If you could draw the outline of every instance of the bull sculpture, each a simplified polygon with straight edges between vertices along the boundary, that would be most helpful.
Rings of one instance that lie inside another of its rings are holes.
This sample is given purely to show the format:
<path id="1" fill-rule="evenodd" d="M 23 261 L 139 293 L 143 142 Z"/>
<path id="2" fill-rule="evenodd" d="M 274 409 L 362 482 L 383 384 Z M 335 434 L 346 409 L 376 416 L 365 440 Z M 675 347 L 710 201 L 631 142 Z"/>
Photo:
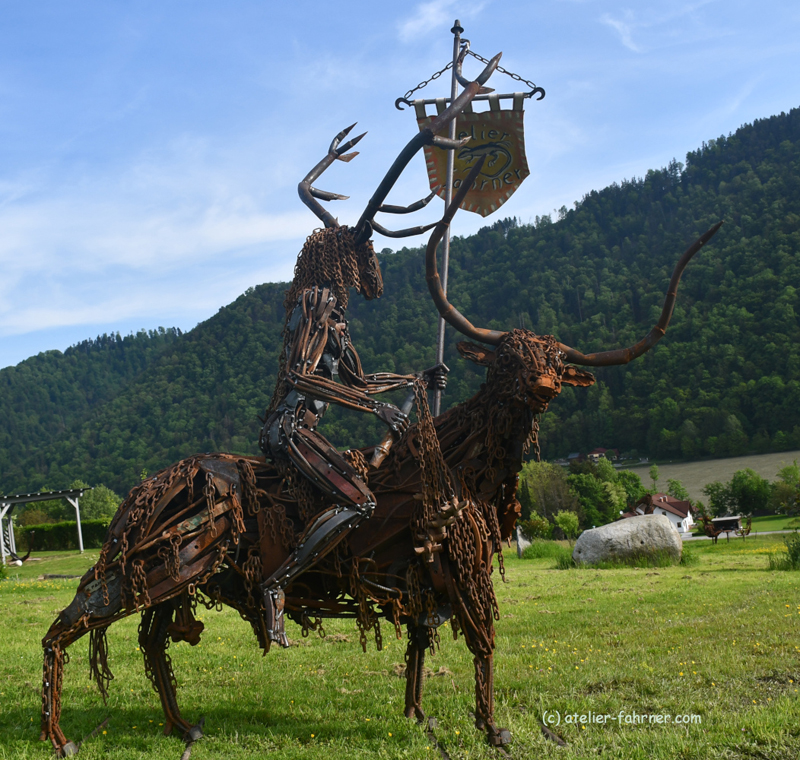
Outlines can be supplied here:
<path id="1" fill-rule="evenodd" d="M 146 479 L 132 490 L 115 515 L 95 566 L 81 579 L 74 600 L 58 616 L 44 638 L 41 740 L 50 740 L 59 757 L 76 753 L 80 745 L 68 740 L 59 726 L 65 651 L 77 639 L 89 632 L 90 669 L 104 699 L 112 676 L 107 660 L 106 629 L 115 621 L 141 611 L 139 642 L 147 672 L 165 712 L 165 735 L 176 729 L 189 745 L 203 735 L 201 728 L 182 717 L 168 648 L 171 640 L 197 645 L 205 626 L 194 616 L 198 602 L 209 608 L 227 603 L 249 622 L 265 655 L 273 642 L 286 643 L 276 632 L 276 614 L 286 615 L 306 632 L 319 628 L 324 618 L 355 618 L 364 649 L 370 632 L 381 648 L 381 619 L 391 622 L 398 637 L 407 628 L 405 716 L 425 720 L 421 704 L 425 650 L 436 649 L 439 625 L 450 619 L 454 635 L 460 632 L 475 660 L 476 723 L 494 747 L 508 743 L 511 734 L 495 724 L 493 702 L 494 621 L 499 617 L 491 577 L 495 553 L 503 573 L 501 542 L 510 536 L 519 512 L 516 477 L 531 445 L 538 449 L 538 419 L 564 385 L 588 387 L 595 377 L 569 364 L 596 366 L 624 364 L 649 350 L 664 334 L 673 310 L 679 278 L 691 258 L 720 227 L 714 226 L 688 249 L 675 268 L 660 320 L 643 340 L 629 348 L 584 355 L 550 337 L 519 329 L 505 332 L 476 328 L 446 300 L 437 273 L 436 249 L 471 183 L 468 179 L 434 228 L 426 251 L 426 278 L 437 310 L 451 325 L 473 341 L 457 345 L 461 356 L 487 368 L 486 381 L 479 393 L 433 420 L 427 407 L 426 382 L 437 378 L 435 371 L 405 378 L 417 407 L 417 422 L 410 425 L 395 413 L 382 416 L 400 439 L 340 455 L 314 447 L 320 440 L 294 429 L 287 441 L 305 443 L 302 460 L 217 454 L 192 456 Z M 402 152 L 372 198 L 353 237 L 364 242 L 374 229 L 385 232 L 373 219 L 375 211 L 398 211 L 382 202 L 412 156 L 426 143 L 454 150 L 465 144 L 434 136 L 471 101 L 498 63 L 499 55 L 430 128 L 416 136 Z M 336 221 L 313 200 L 342 197 L 312 189 L 311 182 L 354 144 L 339 147 L 340 134 L 325 157 L 300 185 L 301 195 L 327 225 L 319 234 L 338 234 Z M 332 474 L 326 489 L 314 484 L 321 470 L 303 471 L 314 456 L 326 458 Z M 365 499 L 336 502 L 335 480 L 370 496 L 368 514 Z M 336 401 L 336 383 L 327 375 L 324 400 Z M 287 569 L 277 587 L 275 571 Z"/>

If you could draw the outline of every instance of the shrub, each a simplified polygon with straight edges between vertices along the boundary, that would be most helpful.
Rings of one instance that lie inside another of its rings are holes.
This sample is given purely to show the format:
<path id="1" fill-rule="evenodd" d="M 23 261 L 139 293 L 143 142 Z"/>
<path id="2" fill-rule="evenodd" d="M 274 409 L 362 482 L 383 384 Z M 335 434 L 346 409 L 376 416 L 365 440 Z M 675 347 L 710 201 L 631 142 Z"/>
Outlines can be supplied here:
<path id="1" fill-rule="evenodd" d="M 519 525 L 522 534 L 529 540 L 534 541 L 538 539 L 549 539 L 552 535 L 552 525 L 547 519 L 534 514 L 529 520 L 520 520 Z"/>
<path id="2" fill-rule="evenodd" d="M 568 539 L 573 539 L 578 536 L 579 526 L 578 515 L 573 512 L 561 510 L 554 517 L 554 521 L 557 526 L 561 528 Z"/>
<path id="3" fill-rule="evenodd" d="M 537 540 L 527 547 L 523 553 L 522 558 L 528 560 L 532 559 L 551 558 L 557 558 L 565 553 L 568 549 L 558 542 L 545 540 Z"/>
<path id="4" fill-rule="evenodd" d="M 572 552 L 566 548 L 562 548 L 561 552 L 556 557 L 556 569 L 564 570 L 576 567 L 576 565 L 572 557 Z"/>
<path id="5" fill-rule="evenodd" d="M 25 526 L 24 531 L 18 531 L 17 543 L 20 550 L 28 550 L 28 535 L 30 531 L 36 531 L 33 540 L 33 552 L 78 549 L 77 521 L 63 521 L 63 522 Z M 111 519 L 102 519 L 86 520 L 81 522 L 84 548 L 98 548 L 102 546 Z"/>
<path id="6" fill-rule="evenodd" d="M 769 570 L 800 570 L 800 533 L 796 532 L 783 540 L 786 546 L 786 552 L 779 554 L 769 556 Z"/>

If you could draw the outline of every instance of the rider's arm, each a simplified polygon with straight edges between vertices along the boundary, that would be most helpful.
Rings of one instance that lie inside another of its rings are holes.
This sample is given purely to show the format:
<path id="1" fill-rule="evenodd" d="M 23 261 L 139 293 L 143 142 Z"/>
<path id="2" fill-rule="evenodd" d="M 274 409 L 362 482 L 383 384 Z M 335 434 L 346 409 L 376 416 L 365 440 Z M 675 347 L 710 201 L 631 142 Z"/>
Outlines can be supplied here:
<path id="1" fill-rule="evenodd" d="M 379 402 L 369 397 L 380 390 L 379 383 L 369 383 L 363 375 L 355 352 L 349 347 L 356 359 L 355 372 L 350 361 L 340 362 L 340 372 L 345 369 L 341 384 L 315 373 L 325 352 L 328 340 L 329 319 L 336 305 L 336 298 L 326 289 L 313 288 L 304 292 L 301 296 L 290 320 L 289 327 L 291 336 L 287 349 L 287 381 L 300 393 L 312 396 L 318 400 L 376 414 L 393 429 L 403 429 L 407 424 L 407 417 L 392 405 Z M 384 390 L 408 386 L 413 380 L 413 376 L 388 375 L 392 380 L 381 381 Z M 362 379 L 358 382 L 359 373 Z"/>

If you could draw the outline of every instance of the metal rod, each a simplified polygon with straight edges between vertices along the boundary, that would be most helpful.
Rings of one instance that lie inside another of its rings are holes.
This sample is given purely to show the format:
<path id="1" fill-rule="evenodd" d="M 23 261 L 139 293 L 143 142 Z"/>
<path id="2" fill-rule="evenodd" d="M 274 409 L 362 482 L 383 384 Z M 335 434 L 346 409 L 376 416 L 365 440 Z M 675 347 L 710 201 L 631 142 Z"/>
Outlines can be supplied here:
<path id="1" fill-rule="evenodd" d="M 529 92 L 485 95 L 477 95 L 472 102 L 489 101 L 490 99 L 505 100 L 518 98 L 527 99 L 532 97 L 532 93 Z M 423 105 L 436 105 L 441 100 L 436 98 L 429 99 L 417 99 L 410 101 L 412 105 L 422 104 Z M 443 103 L 448 104 L 452 101 L 449 98 L 445 98 Z"/>
<path id="2" fill-rule="evenodd" d="M 5 536 L 3 530 L 3 520 L 11 505 L 7 503 L 3 503 L 0 507 L 0 555 L 3 566 L 6 564 L 6 553 Z"/>
<path id="3" fill-rule="evenodd" d="M 453 49 L 453 64 L 451 80 L 451 102 L 455 100 L 458 94 L 458 83 L 455 72 L 460 51 L 461 35 L 464 30 L 457 18 L 451 30 L 454 36 Z M 450 150 L 447 154 L 445 200 L 445 208 L 448 208 L 452 200 L 453 190 L 454 156 L 455 151 Z M 445 295 L 447 294 L 450 244 L 450 233 L 449 225 L 443 240 L 442 251 L 442 285 Z M 444 357 L 445 320 L 440 316 L 438 323 L 436 364 L 443 363 Z M 442 390 L 437 388 L 434 392 L 433 407 L 432 413 L 434 417 L 439 415 L 441 411 Z M 455 139 L 457 119 L 453 119 L 449 126 L 449 139 Z"/>
<path id="4" fill-rule="evenodd" d="M 77 496 L 74 498 L 66 497 L 67 501 L 72 505 L 76 512 L 76 518 L 78 535 L 79 547 L 80 553 L 84 553 L 84 549 L 79 503 L 79 497 Z"/>

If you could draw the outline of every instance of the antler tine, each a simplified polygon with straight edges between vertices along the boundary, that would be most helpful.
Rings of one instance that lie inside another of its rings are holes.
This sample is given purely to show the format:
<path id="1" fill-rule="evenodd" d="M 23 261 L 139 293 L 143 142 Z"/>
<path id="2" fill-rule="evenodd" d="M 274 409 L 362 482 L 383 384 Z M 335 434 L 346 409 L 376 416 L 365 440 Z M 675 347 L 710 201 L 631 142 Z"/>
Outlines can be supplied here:
<path id="1" fill-rule="evenodd" d="M 722 225 L 721 220 L 694 242 L 682 255 L 673 272 L 659 321 L 642 340 L 630 347 L 612 350 L 586 355 L 568 346 L 559 343 L 559 348 L 564 352 L 566 361 L 583 366 L 612 366 L 625 364 L 640 356 L 650 349 L 664 336 L 672 315 L 677 296 L 677 290 L 680 279 L 684 270 L 693 256 L 709 241 Z"/>
<path id="2" fill-rule="evenodd" d="M 390 238 L 402 238 L 422 234 L 434 228 L 438 223 L 436 222 L 425 225 L 397 230 L 389 230 L 373 220 L 371 226 L 375 232 Z"/>
<path id="3" fill-rule="evenodd" d="M 341 140 L 349 134 L 356 124 L 354 123 L 339 132 L 333 139 L 326 155 L 306 176 L 298 185 L 298 193 L 301 199 L 327 227 L 339 227 L 338 222 L 334 216 L 320 205 L 315 199 L 328 201 L 333 200 L 345 200 L 350 197 L 314 188 L 311 184 L 336 160 L 348 162 L 357 156 L 358 152 L 346 153 L 353 147 L 365 136 L 366 132 L 348 141 L 345 145 L 340 145 Z"/>
<path id="4" fill-rule="evenodd" d="M 437 309 L 442 317 L 457 330 L 468 337 L 494 346 L 499 343 L 506 332 L 476 328 L 453 306 L 448 302 L 443 290 L 438 272 L 436 254 L 437 247 L 460 205 L 483 167 L 487 156 L 482 156 L 461 185 L 441 220 L 436 225 L 426 248 L 426 280 L 432 297 Z"/>
<path id="5" fill-rule="evenodd" d="M 408 237 L 424 233 L 436 226 L 436 222 L 424 225 L 393 231 L 384 227 L 373 220 L 371 224 L 372 229 L 382 235 L 392 238 L 401 238 Z M 385 213 L 402 214 L 411 213 L 427 206 L 427 205 L 441 187 L 437 185 L 431 193 L 426 197 L 408 206 L 382 205 L 378 210 Z"/>
<path id="6" fill-rule="evenodd" d="M 432 199 L 441 188 L 441 185 L 436 185 L 429 195 L 422 199 L 414 203 L 407 206 L 400 206 L 383 204 L 378 210 L 380 212 L 396 214 L 407 214 L 421 209 L 427 206 Z"/>
<path id="7" fill-rule="evenodd" d="M 372 196 L 356 226 L 355 239 L 357 243 L 363 242 L 371 236 L 373 219 L 399 177 L 412 158 L 424 145 L 433 144 L 437 132 L 439 132 L 461 113 L 479 92 L 481 88 L 498 66 L 502 52 L 491 59 L 482 72 L 474 82 L 470 82 L 456 99 L 424 129 L 412 138 L 402 150 Z M 463 141 L 450 141 L 445 138 L 436 142 L 443 148 L 455 149 L 456 143 L 463 144 Z"/>
<path id="8" fill-rule="evenodd" d="M 357 121 L 349 126 L 341 130 L 333 139 L 329 147 L 328 153 L 335 153 L 342 139 L 350 133 L 357 123 Z"/>

